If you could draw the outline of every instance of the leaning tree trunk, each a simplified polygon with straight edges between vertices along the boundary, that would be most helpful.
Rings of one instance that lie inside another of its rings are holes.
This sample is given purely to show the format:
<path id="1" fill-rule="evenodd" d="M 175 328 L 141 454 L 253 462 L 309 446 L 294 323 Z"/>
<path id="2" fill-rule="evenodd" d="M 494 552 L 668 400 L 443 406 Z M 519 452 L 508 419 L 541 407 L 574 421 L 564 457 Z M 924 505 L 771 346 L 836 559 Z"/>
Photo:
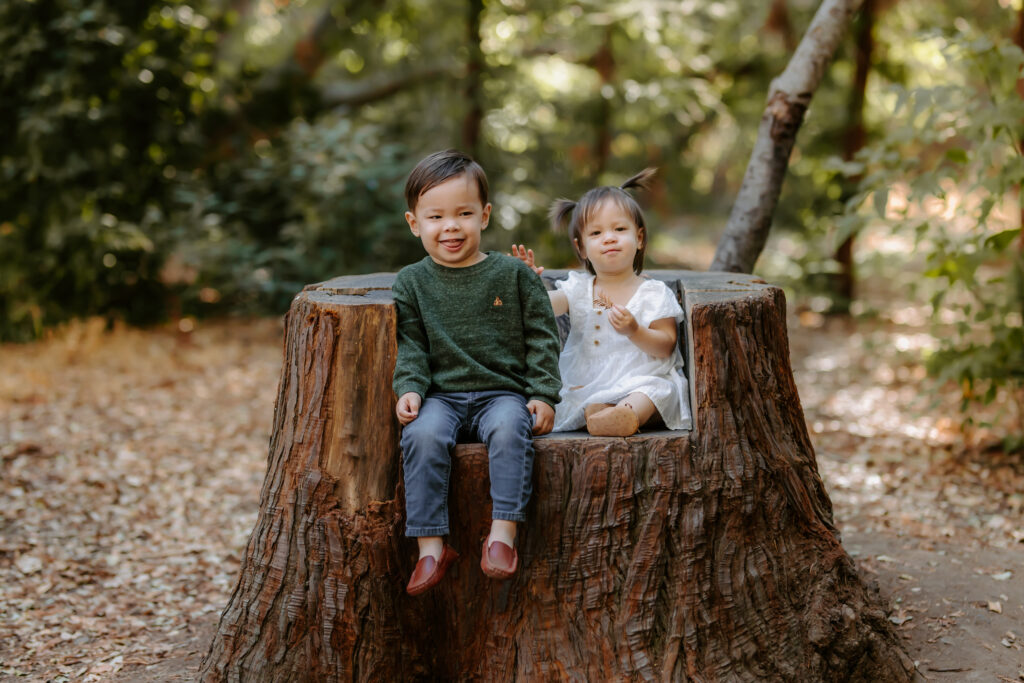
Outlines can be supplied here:
<path id="1" fill-rule="evenodd" d="M 415 542 L 403 537 L 403 495 L 390 379 L 395 357 L 395 314 L 388 289 L 391 275 L 341 278 L 308 288 L 296 298 L 287 317 L 284 363 L 258 520 L 247 546 L 239 578 L 202 666 L 203 681 L 366 680 L 672 680 L 907 681 L 913 672 L 876 594 L 863 585 L 833 526 L 831 505 L 819 476 L 791 370 L 782 291 L 746 275 L 654 272 L 680 293 L 688 319 L 682 330 L 696 424 L 693 432 L 654 431 L 628 438 L 595 438 L 579 432 L 537 438 L 534 493 L 520 537 L 520 572 L 506 583 L 489 580 L 479 570 L 479 551 L 490 522 L 486 452 L 480 444 L 462 444 L 455 449 L 450 498 L 453 544 L 462 554 L 437 589 L 414 599 L 403 592 L 416 557 Z"/>
<path id="2" fill-rule="evenodd" d="M 744 176 L 740 191 L 731 211 L 725 231 L 717 247 L 710 270 L 718 271 L 751 272 L 766 242 L 796 136 L 812 97 L 853 15 L 864 0 L 823 0 L 808 29 L 783 73 L 772 82 L 753 151 Z"/>

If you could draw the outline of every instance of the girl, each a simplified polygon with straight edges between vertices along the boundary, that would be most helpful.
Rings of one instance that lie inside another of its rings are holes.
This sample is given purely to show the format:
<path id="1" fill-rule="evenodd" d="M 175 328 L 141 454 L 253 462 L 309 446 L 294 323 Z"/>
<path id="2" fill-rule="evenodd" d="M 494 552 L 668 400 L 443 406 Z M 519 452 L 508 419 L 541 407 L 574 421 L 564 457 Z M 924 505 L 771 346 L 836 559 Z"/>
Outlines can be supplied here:
<path id="1" fill-rule="evenodd" d="M 589 190 L 577 202 L 561 199 L 552 204 L 550 218 L 556 230 L 567 222 L 571 242 L 587 273 L 570 272 L 566 280 L 556 282 L 557 291 L 548 292 L 556 316 L 569 312 L 571 328 L 558 362 L 563 384 L 555 411 L 553 431 L 575 430 L 584 427 L 594 436 L 629 436 L 657 416 L 670 430 L 691 428 L 687 381 L 682 371 L 683 361 L 676 344 L 678 323 L 684 315 L 673 292 L 662 282 L 641 276 L 648 237 L 642 210 L 626 189 L 646 186 L 655 169 L 646 169 L 618 187 L 604 186 Z M 513 245 L 513 254 L 541 273 L 544 268 L 535 267 L 532 250 Z"/>

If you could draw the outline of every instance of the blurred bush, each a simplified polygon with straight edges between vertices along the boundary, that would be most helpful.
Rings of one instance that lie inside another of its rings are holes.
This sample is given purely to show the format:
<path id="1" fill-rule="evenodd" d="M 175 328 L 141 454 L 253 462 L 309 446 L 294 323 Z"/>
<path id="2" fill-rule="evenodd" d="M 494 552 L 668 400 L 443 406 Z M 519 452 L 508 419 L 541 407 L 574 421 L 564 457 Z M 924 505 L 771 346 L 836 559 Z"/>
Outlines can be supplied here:
<path id="1" fill-rule="evenodd" d="M 930 31 L 920 36 L 919 45 L 932 47 L 940 58 L 932 67 L 943 76 L 923 86 L 893 89 L 892 116 L 884 135 L 861 152 L 853 164 L 836 163 L 850 175 L 864 174 L 859 193 L 850 199 L 842 224 L 847 231 L 856 231 L 871 223 L 881 223 L 907 238 L 923 261 L 923 271 L 913 284 L 921 298 L 929 300 L 938 348 L 928 357 L 928 369 L 939 381 L 951 381 L 961 393 L 965 424 L 973 423 L 971 405 L 998 403 L 1015 413 L 1007 416 L 1016 423 L 1017 431 L 1006 435 L 1007 449 L 1024 449 L 1024 236 L 1021 231 L 1021 185 L 1024 180 L 1024 101 L 1018 92 L 1018 76 L 1024 66 L 1024 52 L 1010 41 L 983 35 L 962 20 L 955 31 Z"/>
<path id="2" fill-rule="evenodd" d="M 360 126 L 338 115 L 326 115 L 313 124 L 297 120 L 273 140 L 261 139 L 244 155 L 217 165 L 210 173 L 198 172 L 178 189 L 176 199 L 180 209 L 172 218 L 174 246 L 171 256 L 177 272 L 167 275 L 182 287 L 183 313 L 194 314 L 214 311 L 259 312 L 286 310 L 291 297 L 306 284 L 339 275 L 396 269 L 424 255 L 419 242 L 410 236 L 403 217 L 405 176 L 412 165 L 404 146 L 382 142 L 378 129 L 368 124 Z"/>
<path id="3" fill-rule="evenodd" d="M 209 19 L 188 5 L 133 1 L 40 0 L 0 3 L 0 118 L 8 128 L 0 143 L 0 339 L 25 339 L 68 317 L 115 313 L 134 323 L 153 322 L 164 317 L 165 286 L 158 277 L 168 248 L 168 237 L 159 230 L 180 169 L 193 168 L 203 148 L 199 122 L 214 84 L 209 75 L 216 38 Z"/>

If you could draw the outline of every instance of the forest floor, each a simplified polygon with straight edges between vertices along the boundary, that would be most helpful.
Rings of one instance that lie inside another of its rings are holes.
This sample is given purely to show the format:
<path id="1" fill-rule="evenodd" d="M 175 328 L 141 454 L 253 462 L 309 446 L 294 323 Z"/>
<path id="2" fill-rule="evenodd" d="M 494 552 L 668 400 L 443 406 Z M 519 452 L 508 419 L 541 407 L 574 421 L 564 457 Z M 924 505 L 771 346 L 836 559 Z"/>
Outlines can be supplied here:
<path id="1" fill-rule="evenodd" d="M 107 333 L 100 322 L 77 323 L 37 344 L 0 347 L 0 680 L 141 681 L 192 680 L 234 583 L 247 538 L 255 522 L 282 353 L 279 320 L 201 323 L 194 331 L 120 329 Z M 1024 677 L 1024 473 L 1020 457 L 1006 456 L 979 431 L 965 437 L 954 411 L 956 397 L 932 399 L 917 354 L 931 338 L 913 314 L 864 320 L 827 319 L 807 310 L 790 315 L 793 366 L 819 464 L 845 545 L 865 576 L 877 582 L 922 679 L 940 681 L 1019 681 Z"/>

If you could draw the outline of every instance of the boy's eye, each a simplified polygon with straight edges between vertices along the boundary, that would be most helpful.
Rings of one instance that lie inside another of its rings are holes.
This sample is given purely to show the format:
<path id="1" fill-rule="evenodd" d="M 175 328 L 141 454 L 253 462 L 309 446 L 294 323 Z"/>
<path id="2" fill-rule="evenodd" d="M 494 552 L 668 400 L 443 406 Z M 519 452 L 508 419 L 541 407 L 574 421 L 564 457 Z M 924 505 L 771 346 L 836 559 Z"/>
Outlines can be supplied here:
<path id="1" fill-rule="evenodd" d="M 431 215 L 427 217 L 430 219 L 433 220 L 441 219 L 439 215 Z"/>

